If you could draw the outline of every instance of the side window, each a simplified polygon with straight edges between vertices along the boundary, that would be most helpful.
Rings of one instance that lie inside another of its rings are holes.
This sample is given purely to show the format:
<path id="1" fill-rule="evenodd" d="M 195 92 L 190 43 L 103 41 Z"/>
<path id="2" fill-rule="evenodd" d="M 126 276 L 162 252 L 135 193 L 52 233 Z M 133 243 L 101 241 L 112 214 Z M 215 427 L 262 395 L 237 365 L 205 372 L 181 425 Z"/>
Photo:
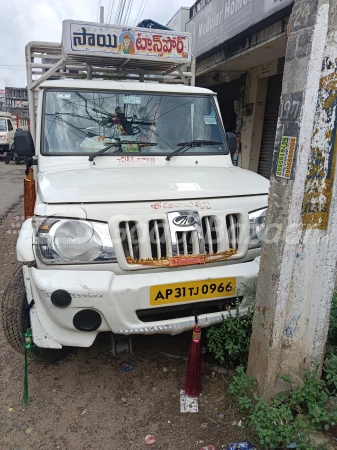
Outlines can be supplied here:
<path id="1" fill-rule="evenodd" d="M 13 127 L 11 122 L 8 118 L 7 120 L 8 127 L 8 131 L 12 131 L 13 129 Z"/>

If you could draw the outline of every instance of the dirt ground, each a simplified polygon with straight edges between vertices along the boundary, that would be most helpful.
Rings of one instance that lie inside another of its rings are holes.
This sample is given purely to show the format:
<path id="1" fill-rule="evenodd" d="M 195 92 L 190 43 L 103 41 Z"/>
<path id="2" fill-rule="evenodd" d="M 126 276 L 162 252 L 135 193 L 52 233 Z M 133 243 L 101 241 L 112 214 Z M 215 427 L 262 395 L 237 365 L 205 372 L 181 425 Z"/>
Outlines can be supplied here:
<path id="1" fill-rule="evenodd" d="M 12 160 L 7 166 L 4 161 L 0 161 L 0 179 L 1 185 L 0 208 L 0 217 L 14 204 L 17 202 L 23 190 L 23 180 L 25 169 L 25 164 L 15 165 Z"/>
<path id="2" fill-rule="evenodd" d="M 249 440 L 248 432 L 233 423 L 241 420 L 234 401 L 226 391 L 232 375 L 219 372 L 219 367 L 210 361 L 204 364 L 203 391 L 199 401 L 199 413 L 180 413 L 179 391 L 183 388 L 187 352 L 190 339 L 189 333 L 175 337 L 165 336 L 136 336 L 133 341 L 133 354 L 113 356 L 110 351 L 110 334 L 101 334 L 91 348 L 76 350 L 61 363 L 54 365 L 48 365 L 34 361 L 29 365 L 29 383 L 31 402 L 25 408 L 22 401 L 24 360 L 22 355 L 15 353 L 6 342 L 0 329 L 0 450 L 95 450 L 146 449 L 145 436 L 153 433 L 157 438 L 157 443 L 149 448 L 160 450 L 190 450 L 213 444 L 220 448 L 227 448 L 228 442 Z M 2 260 L 2 269 L 0 273 L 0 296 L 9 278 L 17 265 L 15 251 L 17 234 L 22 222 L 22 201 L 13 206 L 1 222 L 0 256 Z M 130 362 L 135 368 L 130 372 L 123 372 L 118 365 L 124 361 Z M 172 354 L 178 357 L 168 356 L 159 352 Z"/>

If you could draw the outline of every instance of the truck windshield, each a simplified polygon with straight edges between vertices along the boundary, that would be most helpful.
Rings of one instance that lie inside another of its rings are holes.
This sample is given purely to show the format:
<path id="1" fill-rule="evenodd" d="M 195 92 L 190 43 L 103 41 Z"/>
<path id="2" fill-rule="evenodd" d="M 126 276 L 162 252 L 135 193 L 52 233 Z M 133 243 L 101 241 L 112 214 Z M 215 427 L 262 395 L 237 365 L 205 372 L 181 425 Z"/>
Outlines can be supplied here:
<path id="1" fill-rule="evenodd" d="M 0 119 L 0 132 L 7 131 L 6 122 L 6 120 L 4 119 Z"/>
<path id="2" fill-rule="evenodd" d="M 73 155 L 94 153 L 114 143 L 120 143 L 111 147 L 104 155 L 135 152 L 154 155 L 168 155 L 177 148 L 178 144 L 195 140 L 215 142 L 219 145 L 204 145 L 189 147 L 181 153 L 186 154 L 228 154 L 228 148 L 225 142 L 222 128 L 213 98 L 208 96 L 182 95 L 122 92 L 55 91 L 51 90 L 46 92 L 44 106 L 44 120 L 41 153 L 47 155 Z"/>

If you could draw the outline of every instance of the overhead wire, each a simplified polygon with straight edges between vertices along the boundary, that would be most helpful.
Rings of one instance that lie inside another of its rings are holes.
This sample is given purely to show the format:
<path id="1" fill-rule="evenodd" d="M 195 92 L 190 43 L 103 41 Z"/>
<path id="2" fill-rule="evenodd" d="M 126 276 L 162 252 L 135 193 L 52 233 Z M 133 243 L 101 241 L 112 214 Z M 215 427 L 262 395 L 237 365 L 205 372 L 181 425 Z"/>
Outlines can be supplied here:
<path id="1" fill-rule="evenodd" d="M 119 13 L 118 22 L 116 23 L 121 24 L 126 2 L 126 0 L 122 0 L 121 7 Z"/>
<path id="2" fill-rule="evenodd" d="M 112 0 L 110 0 L 109 3 L 106 16 L 106 23 L 108 23 L 109 14 L 111 6 Z"/>
<path id="3" fill-rule="evenodd" d="M 120 24 L 122 12 L 124 7 L 125 3 L 126 0 L 121 0 L 120 2 L 120 6 L 117 20 L 117 24 Z"/>
<path id="4" fill-rule="evenodd" d="M 112 6 L 110 11 L 109 20 L 108 18 L 108 23 L 110 23 L 112 16 L 113 11 L 115 4 L 115 0 L 112 0 Z"/>
<path id="5" fill-rule="evenodd" d="M 129 5 L 125 20 L 125 25 L 127 25 L 128 24 L 129 18 L 131 11 L 133 3 L 133 0 L 129 0 Z"/>
<path id="6" fill-rule="evenodd" d="M 123 8 L 120 19 L 120 24 L 124 24 L 124 19 L 125 17 L 124 12 L 126 12 L 128 7 L 128 0 L 125 0 L 124 5 L 123 3 Z"/>
<path id="7" fill-rule="evenodd" d="M 122 22 L 122 20 L 125 8 L 126 2 L 126 0 L 123 0 L 122 8 L 121 9 L 120 13 L 119 20 L 118 24 L 121 24 Z"/>
<path id="8" fill-rule="evenodd" d="M 140 13 L 143 3 L 145 0 L 141 0 L 141 3 L 136 17 L 134 25 L 136 25 L 139 17 Z"/>
<path id="9" fill-rule="evenodd" d="M 129 6 L 130 0 L 126 0 L 124 7 L 124 10 L 121 18 L 120 23 L 124 25 L 125 23 L 125 21 L 127 14 Z"/>
<path id="10" fill-rule="evenodd" d="M 96 20 L 98 23 L 99 17 L 100 12 L 101 0 L 98 0 L 98 7 L 97 16 L 97 20 Z"/>
<path id="11" fill-rule="evenodd" d="M 148 0 L 146 0 L 144 4 L 144 6 L 140 15 L 139 18 L 141 20 L 143 14 L 146 6 L 148 2 Z"/>
<path id="12" fill-rule="evenodd" d="M 119 4 L 118 2 L 116 13 L 115 20 L 114 22 L 117 24 L 118 23 L 117 20 L 119 15 L 119 11 L 121 6 L 122 0 L 119 0 Z"/>

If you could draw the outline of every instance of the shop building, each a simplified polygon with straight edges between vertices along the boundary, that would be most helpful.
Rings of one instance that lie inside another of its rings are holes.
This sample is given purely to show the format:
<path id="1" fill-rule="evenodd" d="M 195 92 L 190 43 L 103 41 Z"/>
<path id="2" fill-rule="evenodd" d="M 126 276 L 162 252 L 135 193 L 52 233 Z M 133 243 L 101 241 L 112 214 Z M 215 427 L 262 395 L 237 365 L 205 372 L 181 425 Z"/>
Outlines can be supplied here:
<path id="1" fill-rule="evenodd" d="M 188 7 L 181 7 L 177 12 L 170 20 L 167 24 L 166 26 L 171 29 L 180 32 L 185 32 L 186 30 L 186 24 L 189 20 L 190 16 L 190 8 Z"/>
<path id="2" fill-rule="evenodd" d="M 287 31 L 293 0 L 198 0 L 190 9 L 190 19 L 186 25 L 186 30 L 193 35 L 193 54 L 197 57 L 196 72 L 196 85 L 210 88 L 218 93 L 218 99 L 223 121 L 228 131 L 236 134 L 237 149 L 233 159 L 239 166 L 259 173 L 267 178 L 270 177 L 282 86 L 282 80 L 287 41 Z"/>
<path id="3" fill-rule="evenodd" d="M 28 97 L 27 88 L 5 87 L 5 101 L 2 107 L 3 111 L 16 115 L 20 117 L 28 118 L 29 114 L 28 101 Z"/>

